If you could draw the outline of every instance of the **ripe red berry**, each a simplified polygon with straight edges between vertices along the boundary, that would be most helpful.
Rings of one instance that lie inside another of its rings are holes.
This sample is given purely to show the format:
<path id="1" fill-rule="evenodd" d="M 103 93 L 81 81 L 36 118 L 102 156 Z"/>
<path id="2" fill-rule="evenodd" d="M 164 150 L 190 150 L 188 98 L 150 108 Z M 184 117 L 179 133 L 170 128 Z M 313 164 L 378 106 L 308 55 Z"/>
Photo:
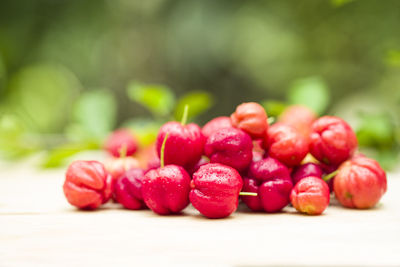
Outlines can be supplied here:
<path id="1" fill-rule="evenodd" d="M 281 123 L 276 123 L 269 128 L 266 142 L 266 146 L 269 156 L 273 157 L 283 163 L 289 167 L 292 167 L 300 164 L 303 159 L 307 155 L 309 143 L 308 139 L 301 134 L 294 128 L 292 126 Z"/>
<path id="2" fill-rule="evenodd" d="M 246 205 L 251 209 L 257 211 L 263 210 L 267 212 L 277 212 L 283 209 L 289 202 L 290 191 L 293 187 L 288 168 L 277 160 L 273 158 L 269 157 L 262 160 L 251 163 L 248 176 L 244 178 L 244 184 L 243 191 L 248 192 L 254 192 L 258 194 L 257 196 L 241 196 Z"/>
<path id="3" fill-rule="evenodd" d="M 230 166 L 240 171 L 245 170 L 249 165 L 252 159 L 252 151 L 253 145 L 250 136 L 243 131 L 235 128 L 225 128 L 217 131 L 212 134 L 207 140 L 204 151 L 206 156 L 210 158 L 210 163 L 219 163 Z"/>
<path id="4" fill-rule="evenodd" d="M 138 143 L 135 137 L 132 132 L 128 129 L 118 129 L 111 133 L 107 138 L 105 142 L 104 147 L 107 151 L 115 157 L 126 156 L 131 156 L 137 151 L 138 147 Z M 125 155 L 121 155 L 122 152 Z"/>
<path id="5" fill-rule="evenodd" d="M 317 159 L 325 164 L 337 166 L 344 161 L 351 157 L 357 148 L 357 139 L 355 134 L 351 127 L 344 121 L 338 117 L 330 116 L 324 116 L 315 121 L 312 126 L 310 149 L 310 153 Z"/>
<path id="6" fill-rule="evenodd" d="M 164 158 L 165 164 L 173 164 L 181 166 L 187 169 L 192 168 L 200 159 L 203 153 L 205 138 L 203 135 L 199 126 L 193 123 L 183 125 L 178 122 L 168 122 L 161 127 L 156 140 L 156 147 L 158 155 L 160 158 L 161 146 L 166 135 L 168 132 L 168 138 L 165 145 L 165 153 Z"/>
<path id="7" fill-rule="evenodd" d="M 156 213 L 162 215 L 166 215 L 174 213 L 178 213 L 184 209 L 189 203 L 190 177 L 186 171 L 181 166 L 173 165 L 167 165 L 167 166 L 148 171 L 145 175 L 142 182 L 142 196 L 147 206 Z"/>
<path id="8" fill-rule="evenodd" d="M 141 209 L 145 207 L 145 202 L 144 204 L 142 193 L 142 182 L 144 175 L 144 171 L 139 168 L 134 168 L 136 169 L 131 169 L 125 172 L 125 174 L 119 177 L 115 182 L 113 190 L 114 194 L 114 199 L 128 209 L 135 210 Z"/>
<path id="9" fill-rule="evenodd" d="M 268 130 L 268 118 L 266 113 L 264 109 L 260 104 L 253 102 L 248 102 L 237 106 L 236 110 L 231 116 L 231 121 L 233 126 L 238 128 L 244 131 L 250 135 L 254 139 L 260 138 L 264 138 L 264 137 Z"/>
<path id="10" fill-rule="evenodd" d="M 304 136 L 308 137 L 311 132 L 312 123 L 317 119 L 317 116 L 312 110 L 305 106 L 299 105 L 292 105 L 285 109 L 279 117 L 279 122 L 289 125 L 293 127 L 300 132 Z"/>
<path id="11" fill-rule="evenodd" d="M 66 198 L 70 204 L 81 209 L 95 209 L 109 200 L 112 193 L 112 178 L 110 174 L 108 174 L 104 167 L 100 162 L 94 161 L 74 161 L 69 166 L 66 173 L 66 179 L 63 186 L 63 190 Z"/>
<path id="12" fill-rule="evenodd" d="M 229 128 L 233 127 L 231 121 L 230 117 L 222 116 L 221 117 L 217 117 L 211 120 L 203 126 L 202 131 L 203 135 L 207 138 L 214 132 L 224 128 Z"/>
<path id="13" fill-rule="evenodd" d="M 200 213 L 209 218 L 223 218 L 228 216 L 234 212 L 237 209 L 239 196 L 243 183 L 240 174 L 234 169 L 228 166 L 216 163 L 210 163 L 201 166 L 198 171 L 193 174 L 193 179 L 191 183 L 190 200 L 192 204 Z"/>
<path id="14" fill-rule="evenodd" d="M 108 159 L 105 163 L 105 167 L 108 173 L 110 173 L 113 179 L 115 180 L 125 173 L 127 171 L 134 168 L 138 168 L 139 167 L 139 163 L 135 158 L 131 157 L 123 157 L 121 158 L 112 158 Z"/>
<path id="15" fill-rule="evenodd" d="M 317 215 L 322 214 L 324 210 L 328 207 L 330 199 L 330 195 L 329 188 L 326 182 L 319 177 L 310 176 L 300 180 L 295 186 L 292 191 L 290 196 L 291 202 L 294 208 L 300 212 L 305 213 L 311 215 Z"/>
<path id="16" fill-rule="evenodd" d="M 292 173 L 292 180 L 294 185 L 295 185 L 302 179 L 311 176 L 322 178 L 324 172 L 323 171 L 319 164 L 313 163 L 306 163 L 295 168 Z"/>
<path id="17" fill-rule="evenodd" d="M 334 180 L 334 189 L 335 195 L 338 200 L 343 206 L 351 208 L 357 208 L 361 209 L 370 208 L 376 205 L 387 190 L 387 181 L 386 174 L 379 164 L 379 163 L 372 159 L 361 156 L 357 156 L 343 163 L 339 168 Z"/>

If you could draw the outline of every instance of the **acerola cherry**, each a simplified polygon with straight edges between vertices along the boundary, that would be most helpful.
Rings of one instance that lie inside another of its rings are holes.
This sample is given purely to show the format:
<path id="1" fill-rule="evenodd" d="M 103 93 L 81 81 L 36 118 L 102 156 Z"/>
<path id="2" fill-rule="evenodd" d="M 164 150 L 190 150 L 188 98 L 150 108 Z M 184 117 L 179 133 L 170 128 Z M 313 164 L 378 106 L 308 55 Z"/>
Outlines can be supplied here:
<path id="1" fill-rule="evenodd" d="M 298 130 L 303 135 L 308 137 L 311 132 L 312 123 L 317 119 L 317 116 L 312 110 L 305 106 L 299 105 L 292 105 L 285 109 L 279 117 L 279 122 L 290 125 Z"/>
<path id="2" fill-rule="evenodd" d="M 218 117 L 217 117 L 211 120 L 203 126 L 202 131 L 203 135 L 207 138 L 213 133 L 218 130 L 221 129 L 225 128 L 229 128 L 233 127 L 231 121 L 230 117 L 222 116 Z"/>
<path id="3" fill-rule="evenodd" d="M 192 176 L 194 172 L 195 172 L 202 166 L 209 163 L 211 161 L 206 157 L 202 157 L 194 167 L 188 170 L 187 170 L 190 176 Z"/>
<path id="4" fill-rule="evenodd" d="M 142 196 L 147 206 L 156 213 L 161 215 L 165 215 L 173 213 L 178 213 L 186 207 L 189 203 L 190 177 L 183 167 L 175 165 L 168 165 L 164 166 L 166 144 L 169 137 L 169 133 L 166 133 L 166 135 L 161 146 L 161 154 L 160 165 L 162 167 L 148 171 L 145 175 L 142 182 Z"/>
<path id="5" fill-rule="evenodd" d="M 324 116 L 315 121 L 312 126 L 310 149 L 310 153 L 317 159 L 325 164 L 337 166 L 344 161 L 351 157 L 357 148 L 357 139 L 355 134 L 351 127 L 344 121 L 338 117 L 330 116 Z"/>
<path id="6" fill-rule="evenodd" d="M 100 162 L 94 161 L 74 161 L 69 166 L 66 173 L 66 179 L 63 186 L 63 190 L 67 200 L 72 205 L 82 209 L 95 209 L 109 200 L 112 193 L 112 178 L 110 174 L 108 174 L 104 167 Z"/>
<path id="7" fill-rule="evenodd" d="M 192 204 L 200 213 L 209 218 L 223 218 L 228 216 L 234 212 L 237 209 L 238 205 L 239 194 L 242 188 L 243 183 L 240 174 L 233 168 L 222 164 L 214 163 L 210 163 L 201 166 L 198 171 L 193 174 L 193 179 L 191 183 L 190 200 Z"/>
<path id="8" fill-rule="evenodd" d="M 120 151 L 125 151 L 124 156 L 131 156 L 137 151 L 138 147 L 138 142 L 132 132 L 128 129 L 118 129 L 111 133 L 107 138 L 105 142 L 104 147 L 107 151 L 115 157 L 120 157 L 122 152 Z"/>
<path id="9" fill-rule="evenodd" d="M 313 163 L 306 163 L 295 168 L 292 173 L 292 180 L 294 185 L 295 185 L 302 179 L 311 176 L 322 178 L 324 172 L 323 171 L 319 164 Z"/>
<path id="10" fill-rule="evenodd" d="M 295 186 L 292 191 L 290 197 L 291 202 L 293 206 L 297 211 L 310 215 L 317 215 L 322 214 L 324 210 L 328 207 L 330 199 L 330 193 L 329 188 L 326 182 L 319 177 L 310 176 L 300 180 Z"/>
<path id="11" fill-rule="evenodd" d="M 345 207 L 363 209 L 370 208 L 376 205 L 387 190 L 387 180 L 385 171 L 380 167 L 379 163 L 372 159 L 361 156 L 357 156 L 343 163 L 339 168 L 334 180 L 334 189 L 335 195 L 339 202 Z"/>
<path id="12" fill-rule="evenodd" d="M 210 158 L 210 163 L 219 163 L 230 166 L 240 171 L 245 170 L 249 165 L 252 159 L 252 151 L 253 145 L 250 136 L 243 131 L 235 128 L 225 128 L 217 131 L 210 135 L 206 142 L 204 151 L 206 156 Z"/>
<path id="13" fill-rule="evenodd" d="M 308 139 L 301 134 L 294 128 L 292 126 L 281 123 L 276 123 L 270 127 L 268 131 L 268 135 L 266 141 L 266 148 L 268 152 L 268 155 L 280 161 L 289 167 L 292 167 L 300 164 L 303 159 L 307 155 L 309 143 Z"/>
<path id="14" fill-rule="evenodd" d="M 128 209 L 135 210 L 141 209 L 145 207 L 142 194 L 142 182 L 144 175 L 144 171 L 139 168 L 134 168 L 136 169 L 131 169 L 125 172 L 125 174 L 119 177 L 114 184 L 114 199 Z"/>
<path id="15" fill-rule="evenodd" d="M 131 157 L 122 157 L 120 158 L 112 158 L 108 159 L 105 163 L 105 167 L 107 171 L 111 174 L 112 178 L 115 180 L 125 173 L 127 171 L 134 168 L 138 168 L 139 167 L 139 163 L 135 158 Z"/>
<path id="16" fill-rule="evenodd" d="M 269 157 L 262 160 L 251 163 L 248 176 L 244 178 L 244 184 L 243 191 L 250 192 L 256 192 L 258 196 L 242 196 L 242 199 L 249 208 L 256 211 L 263 210 L 267 212 L 277 212 L 284 208 L 289 202 L 290 192 L 293 186 L 288 168 L 277 160 L 273 158 Z"/>
<path id="17" fill-rule="evenodd" d="M 231 116 L 231 121 L 233 126 L 238 128 L 244 131 L 250 135 L 253 139 L 259 138 L 263 138 L 268 130 L 268 118 L 266 113 L 264 109 L 260 104 L 253 102 L 248 102 L 237 106 L 236 110 Z"/>
<path id="18" fill-rule="evenodd" d="M 178 122 L 168 122 L 162 126 L 157 136 L 156 145 L 158 156 L 160 155 L 161 146 L 166 134 L 169 133 L 165 149 L 165 164 L 176 164 L 188 169 L 194 166 L 200 159 L 203 153 L 205 138 L 203 135 L 199 126 L 193 123 L 187 125 L 183 125 Z"/>

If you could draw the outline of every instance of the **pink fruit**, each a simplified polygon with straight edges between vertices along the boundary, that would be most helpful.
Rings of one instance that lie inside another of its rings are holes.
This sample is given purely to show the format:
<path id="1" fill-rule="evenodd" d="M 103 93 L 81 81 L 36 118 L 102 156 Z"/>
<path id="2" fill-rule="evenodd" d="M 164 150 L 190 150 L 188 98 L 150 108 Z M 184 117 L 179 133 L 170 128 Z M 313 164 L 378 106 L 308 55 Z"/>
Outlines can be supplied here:
<path id="1" fill-rule="evenodd" d="M 129 129 L 118 129 L 111 133 L 107 138 L 105 142 L 104 147 L 107 151 L 115 157 L 120 157 L 122 152 L 123 153 L 125 154 L 121 156 L 131 156 L 137 151 L 138 147 L 138 143 L 135 137 Z"/>
<path id="2" fill-rule="evenodd" d="M 217 117 L 211 120 L 203 126 L 202 131 L 203 135 L 207 138 L 214 132 L 224 128 L 229 128 L 233 127 L 231 123 L 231 121 L 230 117 L 222 116 L 221 117 Z"/>
<path id="3" fill-rule="evenodd" d="M 125 174 L 119 177 L 116 181 L 114 185 L 114 198 L 118 203 L 122 204 L 125 208 L 133 210 L 137 210 L 146 207 L 143 200 L 142 191 L 142 181 L 144 177 L 144 171 L 139 168 L 134 168 L 136 169 L 131 169 L 125 172 Z"/>
<path id="4" fill-rule="evenodd" d="M 127 171 L 134 168 L 138 168 L 139 167 L 139 163 L 135 158 L 129 157 L 122 157 L 120 158 L 112 158 L 108 159 L 105 163 L 105 167 L 107 171 L 111 174 L 112 178 L 115 180 L 125 173 Z"/>
<path id="5" fill-rule="evenodd" d="M 298 183 L 301 179 L 311 176 L 322 178 L 324 172 L 323 171 L 319 164 L 313 163 L 306 163 L 295 168 L 292 173 L 292 180 L 294 185 Z"/>
<path id="6" fill-rule="evenodd" d="M 191 183 L 190 200 L 192 204 L 200 213 L 209 218 L 223 218 L 228 216 L 236 210 L 238 206 L 238 199 L 243 183 L 240 175 L 236 170 L 228 166 L 216 163 L 210 163 L 201 166 L 198 171 L 193 174 L 193 179 Z"/>
<path id="7" fill-rule="evenodd" d="M 63 186 L 63 190 L 66 198 L 70 204 L 81 209 L 95 209 L 109 200 L 112 194 L 111 185 L 112 180 L 111 175 L 107 173 L 104 167 L 100 162 L 94 161 L 74 161 L 69 166 L 66 173 L 66 178 Z"/>

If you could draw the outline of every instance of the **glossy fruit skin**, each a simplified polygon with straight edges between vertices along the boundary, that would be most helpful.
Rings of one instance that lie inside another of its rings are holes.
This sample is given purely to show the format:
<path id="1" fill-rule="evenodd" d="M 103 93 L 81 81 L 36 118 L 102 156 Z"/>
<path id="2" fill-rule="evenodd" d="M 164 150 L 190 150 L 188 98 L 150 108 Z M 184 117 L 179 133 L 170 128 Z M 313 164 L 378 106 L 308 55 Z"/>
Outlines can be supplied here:
<path id="1" fill-rule="evenodd" d="M 266 159 L 251 163 L 248 176 L 244 178 L 243 192 L 255 192 L 259 194 L 256 196 L 242 196 L 242 199 L 249 208 L 254 211 L 277 212 L 283 209 L 289 202 L 290 193 L 293 186 L 288 168 L 276 159 L 270 157 L 264 158 Z"/>
<path id="2" fill-rule="evenodd" d="M 147 167 L 145 172 L 147 172 L 151 170 L 156 169 L 160 167 L 160 158 L 159 160 L 158 156 L 156 156 L 154 157 L 147 162 Z"/>
<path id="3" fill-rule="evenodd" d="M 191 183 L 190 200 L 193 206 L 204 216 L 210 218 L 223 218 L 228 216 L 236 210 L 238 206 L 239 194 L 242 188 L 243 184 L 241 176 L 234 168 L 218 163 L 210 163 L 201 166 L 198 171 L 193 174 L 193 179 Z"/>
<path id="4" fill-rule="evenodd" d="M 312 110 L 305 106 L 299 105 L 291 105 L 283 111 L 279 118 L 279 122 L 289 125 L 295 128 L 302 134 L 305 136 L 309 136 L 313 122 L 317 119 L 317 116 Z"/>
<path id="5" fill-rule="evenodd" d="M 350 208 L 365 209 L 370 208 L 376 205 L 387 190 L 387 180 L 385 171 L 380 166 L 378 162 L 372 159 L 361 156 L 357 156 L 352 159 L 345 162 L 340 166 L 334 180 L 334 189 L 335 195 L 339 202 L 344 206 Z"/>
<path id="6" fill-rule="evenodd" d="M 239 129 L 233 128 L 225 128 L 217 131 L 212 134 L 207 140 L 204 151 L 205 151 L 205 155 L 209 158 L 211 163 L 219 163 L 230 166 L 234 168 L 240 172 L 246 169 L 249 165 L 252 160 L 252 151 L 253 147 L 252 140 L 248 134 L 243 131 Z"/>
<path id="7" fill-rule="evenodd" d="M 231 121 L 230 117 L 222 116 L 212 119 L 203 126 L 202 131 L 203 135 L 207 138 L 214 132 L 224 128 L 229 128 L 233 127 Z"/>
<path id="8" fill-rule="evenodd" d="M 194 176 L 192 175 L 202 166 L 211 162 L 210 161 L 207 157 L 202 157 L 194 167 L 186 171 L 188 172 L 190 176 Z"/>
<path id="9" fill-rule="evenodd" d="M 358 145 L 356 135 L 350 126 L 340 118 L 332 116 L 323 116 L 315 121 L 312 126 L 312 132 L 310 136 L 310 153 L 317 159 L 325 164 L 337 166 L 341 163 L 350 158 L 354 153 Z"/>
<path id="10" fill-rule="evenodd" d="M 267 137 L 265 145 L 269 155 L 283 163 L 289 167 L 293 167 L 300 164 L 307 154 L 309 150 L 309 140 L 301 134 L 294 128 L 292 126 L 281 123 L 276 123 L 269 128 Z"/>
<path id="11" fill-rule="evenodd" d="M 249 134 L 253 139 L 262 138 L 264 137 L 268 130 L 268 117 L 264 109 L 260 104 L 253 102 L 248 102 L 237 106 L 236 110 L 231 116 L 231 121 L 233 126 L 238 128 Z"/>
<path id="12" fill-rule="evenodd" d="M 120 157 L 121 149 L 126 148 L 126 154 L 123 156 L 131 156 L 137 151 L 138 147 L 138 142 L 132 132 L 128 129 L 118 129 L 111 133 L 107 138 L 104 144 L 104 148 L 111 154 L 115 157 Z"/>
<path id="13" fill-rule="evenodd" d="M 164 161 L 166 165 L 173 164 L 181 166 L 188 169 L 194 166 L 200 159 L 203 153 L 205 141 L 205 137 L 203 135 L 199 126 L 193 123 L 185 125 L 178 122 L 166 122 L 160 129 L 156 141 L 156 147 L 159 158 L 162 144 L 167 133 L 168 133 L 168 137 L 166 141 L 164 155 Z"/>
<path id="14" fill-rule="evenodd" d="M 290 197 L 291 202 L 293 206 L 297 211 L 310 215 L 318 215 L 322 214 L 324 210 L 328 207 L 330 199 L 330 193 L 329 188 L 326 182 L 319 177 L 310 176 L 300 180 L 295 186 L 292 191 Z"/>
<path id="15" fill-rule="evenodd" d="M 112 158 L 108 159 L 105 163 L 105 167 L 108 173 L 111 174 L 112 178 L 115 180 L 125 173 L 127 171 L 134 168 L 138 168 L 139 167 L 139 163 L 135 158 L 131 157 L 123 157 L 121 158 Z"/>
<path id="16" fill-rule="evenodd" d="M 145 174 L 142 183 L 142 193 L 143 199 L 146 205 L 157 214 L 162 215 L 174 214 L 182 211 L 189 203 L 190 182 L 191 180 L 189 174 L 185 171 L 183 167 L 176 165 L 166 165 L 165 167 L 151 170 Z"/>
<path id="17" fill-rule="evenodd" d="M 142 181 L 145 174 L 142 168 L 135 168 L 135 169 L 131 169 L 125 172 L 125 174 L 119 177 L 114 184 L 113 191 L 115 200 L 122 205 L 127 209 L 136 210 L 141 209 L 146 207 L 143 200 L 142 191 Z"/>
<path id="18" fill-rule="evenodd" d="M 295 185 L 302 179 L 311 176 L 322 178 L 324 172 L 320 165 L 315 163 L 306 163 L 295 168 L 292 173 L 291 175 L 294 186 Z"/>
<path id="19" fill-rule="evenodd" d="M 92 210 L 107 202 L 110 198 L 112 193 L 112 179 L 111 175 L 107 173 L 102 163 L 95 161 L 85 161 L 79 160 L 71 163 L 68 168 L 66 174 L 66 178 L 63 186 L 63 190 L 66 198 L 70 204 L 78 208 Z"/>

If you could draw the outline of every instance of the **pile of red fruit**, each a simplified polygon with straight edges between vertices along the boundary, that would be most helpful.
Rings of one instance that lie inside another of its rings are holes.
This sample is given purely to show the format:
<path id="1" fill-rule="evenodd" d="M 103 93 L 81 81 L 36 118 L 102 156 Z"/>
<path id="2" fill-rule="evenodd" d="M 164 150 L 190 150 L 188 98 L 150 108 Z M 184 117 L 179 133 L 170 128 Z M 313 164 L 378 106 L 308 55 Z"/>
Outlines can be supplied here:
<path id="1" fill-rule="evenodd" d="M 386 191 L 387 183 L 386 174 L 376 161 L 356 153 L 357 147 L 356 135 L 350 126 L 340 118 L 332 116 L 317 117 L 311 110 L 302 106 L 291 106 L 285 110 L 276 123 L 269 125 L 267 115 L 263 107 L 256 103 L 245 103 L 238 106 L 230 117 L 216 117 L 201 128 L 193 123 L 186 124 L 185 114 L 182 122 L 168 122 L 160 128 L 155 145 L 158 157 L 148 160 L 146 168 L 140 168 L 139 161 L 132 157 L 138 146 L 132 134 L 127 130 L 117 130 L 107 139 L 105 147 L 115 158 L 104 164 L 94 161 L 75 161 L 68 168 L 64 185 L 64 193 L 70 204 L 82 209 L 94 209 L 105 203 L 112 197 L 126 208 L 134 210 L 148 207 L 156 213 L 163 215 L 180 212 L 190 203 L 202 214 L 209 218 L 223 218 L 233 213 L 238 207 L 239 197 L 252 211 L 279 212 L 290 203 L 300 212 L 313 215 L 321 214 L 329 204 L 332 190 L 338 201 L 345 207 L 362 209 L 373 207 Z"/>

